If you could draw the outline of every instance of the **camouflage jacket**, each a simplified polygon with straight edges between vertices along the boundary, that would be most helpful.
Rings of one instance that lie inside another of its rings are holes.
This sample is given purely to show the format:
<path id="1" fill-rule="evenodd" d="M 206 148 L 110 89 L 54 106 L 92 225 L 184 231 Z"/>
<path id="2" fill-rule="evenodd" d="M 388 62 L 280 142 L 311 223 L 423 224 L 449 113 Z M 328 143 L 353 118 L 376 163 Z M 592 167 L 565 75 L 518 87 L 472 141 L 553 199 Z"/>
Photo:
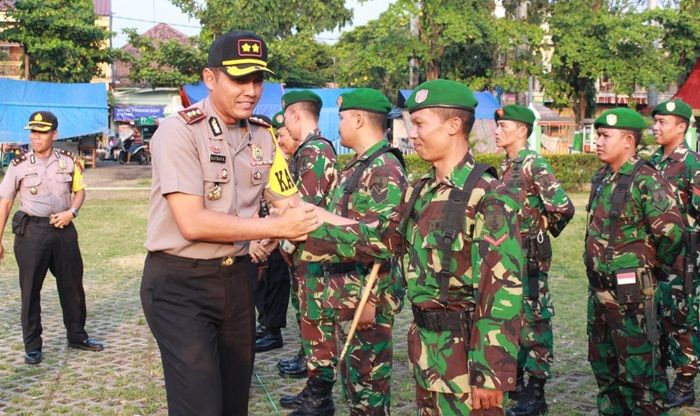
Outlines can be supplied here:
<path id="1" fill-rule="evenodd" d="M 665 159 L 663 155 L 663 147 L 660 147 L 651 157 L 650 162 L 656 167 L 663 177 L 673 185 L 677 203 L 680 210 L 685 219 L 690 231 L 697 232 L 700 228 L 698 221 L 700 218 L 700 155 L 689 150 L 685 144 L 681 144 Z"/>
<path id="2" fill-rule="evenodd" d="M 596 175 L 602 175 L 602 180 L 596 190 L 591 204 L 589 221 L 585 243 L 584 262 L 588 270 L 604 274 L 608 274 L 624 268 L 651 268 L 667 266 L 682 274 L 683 264 L 684 223 L 669 184 L 655 169 L 647 165 L 641 167 L 632 183 L 620 217 L 611 262 L 605 259 L 605 250 L 610 239 L 609 231 L 610 225 L 611 195 L 621 176 L 630 174 L 638 157 L 633 157 L 622 165 L 617 172 L 612 172 L 607 165 L 600 169 Z"/>
<path id="3" fill-rule="evenodd" d="M 474 166 L 474 158 L 468 153 L 462 162 L 454 168 L 449 177 L 436 178 L 434 168 L 426 175 L 427 183 L 422 189 L 411 215 L 404 218 L 413 188 L 407 192 L 398 208 L 393 210 L 386 221 L 373 228 L 363 224 L 340 227 L 323 226 L 310 234 L 302 258 L 309 259 L 337 261 L 338 257 L 360 259 L 364 261 L 390 258 L 398 253 L 408 254 L 406 274 L 408 297 L 412 304 L 423 309 L 474 309 L 472 326 L 468 345 L 448 331 L 438 333 L 418 328 L 422 351 L 409 346 L 409 352 L 417 384 L 430 390 L 460 394 L 468 391 L 469 386 L 505 390 L 514 389 L 522 293 L 521 276 L 524 264 L 516 217 L 517 205 L 508 195 L 501 182 L 489 175 L 483 175 L 477 182 L 468 202 L 464 227 L 453 241 L 447 305 L 440 304 L 440 271 L 444 251 L 439 249 L 438 239 L 442 237 L 443 208 L 450 192 L 455 187 L 462 188 Z"/>
<path id="4" fill-rule="evenodd" d="M 386 223 L 390 214 L 400 204 L 407 185 L 404 168 L 394 154 L 387 152 L 376 158 L 364 170 L 353 193 L 346 198 L 344 194 L 350 178 L 361 163 L 383 148 L 390 146 L 386 140 L 381 140 L 370 148 L 362 155 L 351 160 L 339 175 L 337 186 L 334 186 L 327 198 L 326 208 L 335 214 L 342 215 L 343 208 L 347 202 L 347 218 L 367 223 L 376 221 Z M 357 306 L 367 275 L 366 270 L 361 273 L 355 271 L 333 276 L 329 279 L 324 298 L 330 307 L 338 309 L 346 308 L 353 309 Z M 398 258 L 392 262 L 397 265 L 391 272 L 381 275 L 370 296 L 370 302 L 376 305 L 381 298 L 381 303 L 394 311 L 400 310 L 403 294 L 401 269 L 398 265 Z M 369 270 L 371 264 L 366 264 L 364 269 Z"/>

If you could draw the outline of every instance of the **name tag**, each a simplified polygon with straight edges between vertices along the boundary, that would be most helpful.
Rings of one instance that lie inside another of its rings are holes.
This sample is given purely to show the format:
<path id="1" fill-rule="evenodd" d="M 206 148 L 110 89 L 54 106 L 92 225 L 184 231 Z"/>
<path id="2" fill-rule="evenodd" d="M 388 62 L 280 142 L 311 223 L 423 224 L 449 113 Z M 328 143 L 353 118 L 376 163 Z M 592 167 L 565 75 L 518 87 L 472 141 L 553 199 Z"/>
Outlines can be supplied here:
<path id="1" fill-rule="evenodd" d="M 210 162 L 217 163 L 226 163 L 226 156 L 222 155 L 210 154 Z"/>

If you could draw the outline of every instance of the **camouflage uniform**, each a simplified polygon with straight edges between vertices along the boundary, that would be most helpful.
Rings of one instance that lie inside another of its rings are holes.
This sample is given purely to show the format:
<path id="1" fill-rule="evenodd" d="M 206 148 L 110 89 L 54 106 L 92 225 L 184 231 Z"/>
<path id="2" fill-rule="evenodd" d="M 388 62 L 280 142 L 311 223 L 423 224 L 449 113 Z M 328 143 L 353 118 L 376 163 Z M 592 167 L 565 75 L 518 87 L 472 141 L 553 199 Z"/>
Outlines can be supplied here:
<path id="1" fill-rule="evenodd" d="M 409 365 L 416 381 L 416 397 L 419 415 L 467 415 L 471 412 L 470 395 L 472 386 L 487 389 L 512 390 L 515 384 L 518 335 L 520 328 L 522 253 L 516 219 L 517 206 L 500 182 L 488 175 L 482 175 L 471 194 L 465 213 L 465 224 L 454 240 L 445 302 L 441 304 L 441 261 L 445 254 L 438 241 L 443 238 L 442 220 L 444 208 L 451 190 L 456 187 L 462 188 L 474 166 L 474 158 L 468 153 L 447 178 L 436 178 L 434 168 L 425 177 L 426 183 L 420 192 L 411 215 L 404 219 L 413 190 L 406 193 L 400 206 L 392 212 L 387 222 L 381 223 L 375 228 L 360 224 L 342 227 L 323 226 L 309 235 L 302 259 L 336 261 L 340 258 L 353 258 L 370 261 L 376 259 L 387 260 L 398 253 L 408 254 L 406 276 L 408 295 L 414 309 L 423 312 L 468 311 L 474 324 L 464 332 L 448 331 L 431 331 L 417 326 L 415 320 L 409 328 L 408 341 Z"/>
<path id="2" fill-rule="evenodd" d="M 677 373 L 689 376 L 695 376 L 698 370 L 698 356 L 699 348 L 697 336 L 698 314 L 696 305 L 699 283 L 696 275 L 693 283 L 693 296 L 685 296 L 683 280 L 679 275 L 663 276 L 659 284 L 662 331 L 667 336 L 661 337 L 664 366 L 671 364 Z M 679 209 L 685 219 L 689 238 L 697 238 L 699 228 L 698 219 L 700 212 L 700 159 L 696 153 L 689 150 L 685 144 L 681 144 L 665 159 L 663 155 L 664 151 L 662 146 L 652 156 L 650 161 L 659 171 L 661 175 L 671 183 Z"/>
<path id="3" fill-rule="evenodd" d="M 611 201 L 613 190 L 624 175 L 630 175 L 638 158 L 633 157 L 622 165 L 617 173 L 605 166 L 597 173 L 601 179 L 590 205 L 590 216 L 585 243 L 584 261 L 589 278 L 589 291 L 587 328 L 589 347 L 588 357 L 599 387 L 597 398 L 598 411 L 602 415 L 614 415 L 663 414 L 667 382 L 659 357 L 658 346 L 650 341 L 643 301 L 620 303 L 617 292 L 624 276 L 626 283 L 629 275 L 635 285 L 623 285 L 638 287 L 641 275 L 649 277 L 651 269 L 663 265 L 682 270 L 683 222 L 669 185 L 654 169 L 647 165 L 641 167 L 631 185 L 619 218 L 614 244 L 606 251 L 610 238 Z"/>
<path id="4" fill-rule="evenodd" d="M 395 266 L 391 271 L 381 273 L 378 282 L 373 288 L 369 301 L 376 306 L 375 326 L 369 330 L 357 330 L 341 368 L 345 388 L 351 403 L 351 415 L 381 415 L 390 413 L 390 386 L 393 358 L 392 328 L 395 314 L 402 308 L 403 294 L 401 269 Z M 401 164 L 394 154 L 386 152 L 376 158 L 363 171 L 354 192 L 347 197 L 347 218 L 359 221 L 386 223 L 390 214 L 400 203 L 406 187 L 405 173 Z M 354 271 L 336 273 L 332 272 L 325 278 L 324 307 L 318 331 L 331 330 L 337 331 L 335 337 L 332 333 L 322 334 L 321 339 L 337 339 L 339 345 L 344 345 L 370 266 L 357 263 L 347 263 L 355 265 Z M 389 145 L 385 139 L 370 147 L 361 157 L 351 160 L 339 175 L 338 186 L 334 187 L 328 197 L 327 210 L 342 216 L 346 201 L 344 194 L 350 179 L 362 162 Z M 335 366 L 338 351 L 329 345 L 311 345 L 310 376 L 321 372 L 328 373 L 332 368 L 319 369 L 318 363 L 325 362 L 328 357 Z M 334 267 L 326 263 L 325 268 Z M 331 357 L 324 356 L 330 352 Z"/>
<path id="5" fill-rule="evenodd" d="M 313 138 L 320 137 L 320 131 L 316 130 L 308 134 L 293 156 L 290 165 L 290 170 L 304 201 L 321 207 L 325 206 L 325 198 L 332 188 L 337 179 L 336 156 L 334 149 L 327 141 Z M 311 349 L 311 343 L 329 344 L 335 345 L 335 340 L 319 338 L 319 332 L 318 327 L 322 312 L 321 299 L 324 291 L 321 264 L 308 263 L 300 259 L 300 254 L 304 248 L 302 243 L 294 253 L 293 262 L 293 286 L 298 300 L 300 319 L 300 332 L 302 344 L 306 357 L 310 357 Z M 309 369 L 318 364 L 309 362 Z M 331 373 L 329 381 L 334 379 Z"/>
<path id="6" fill-rule="evenodd" d="M 520 150 L 514 159 L 505 158 L 501 164 L 502 180 L 521 207 L 518 215 L 521 237 L 524 244 L 526 256 L 532 258 L 532 269 L 525 273 L 523 285 L 523 308 L 524 322 L 520 336 L 521 347 L 518 356 L 518 369 L 543 380 L 551 378 L 551 365 L 553 361 L 553 338 L 551 320 L 554 315 L 554 308 L 549 294 L 547 278 L 551 260 L 551 246 L 547 230 L 555 237 L 559 235 L 574 215 L 574 206 L 555 177 L 548 162 L 535 152 L 525 148 Z M 531 297 L 529 291 L 528 278 L 530 274 L 537 277 L 539 294 Z M 532 249 L 529 256 L 528 247 Z"/>

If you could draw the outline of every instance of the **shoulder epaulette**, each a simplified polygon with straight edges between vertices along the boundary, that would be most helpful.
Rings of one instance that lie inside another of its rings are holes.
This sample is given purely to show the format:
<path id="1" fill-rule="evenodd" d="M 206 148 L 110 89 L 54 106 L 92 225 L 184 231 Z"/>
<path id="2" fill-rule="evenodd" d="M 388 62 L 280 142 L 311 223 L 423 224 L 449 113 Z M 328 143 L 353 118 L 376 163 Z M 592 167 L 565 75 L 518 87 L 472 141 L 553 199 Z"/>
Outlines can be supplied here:
<path id="1" fill-rule="evenodd" d="M 190 125 L 205 119 L 206 115 L 202 109 L 197 107 L 192 107 L 187 109 L 179 111 L 178 113 L 183 120 L 189 125 Z"/>
<path id="2" fill-rule="evenodd" d="M 10 162 L 14 165 L 12 166 L 16 166 L 20 164 L 28 159 L 25 153 L 17 156 Z"/>
<path id="3" fill-rule="evenodd" d="M 63 149 L 59 149 L 59 153 L 68 157 L 72 159 L 74 158 L 74 155 L 69 151 Z"/>
<path id="4" fill-rule="evenodd" d="M 271 125 L 262 119 L 257 117 L 249 117 L 249 122 L 263 126 L 267 128 L 272 127 Z"/>

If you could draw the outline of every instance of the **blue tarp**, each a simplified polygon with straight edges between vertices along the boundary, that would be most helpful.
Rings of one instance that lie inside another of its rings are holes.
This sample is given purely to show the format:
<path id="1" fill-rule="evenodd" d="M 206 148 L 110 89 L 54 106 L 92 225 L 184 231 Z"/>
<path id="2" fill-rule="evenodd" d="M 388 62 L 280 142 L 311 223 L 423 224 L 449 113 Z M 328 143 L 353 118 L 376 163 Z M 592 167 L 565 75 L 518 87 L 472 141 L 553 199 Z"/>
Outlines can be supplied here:
<path id="1" fill-rule="evenodd" d="M 478 102 L 478 106 L 476 108 L 475 116 L 477 120 L 482 119 L 494 120 L 494 112 L 501 106 L 495 96 L 489 92 L 473 92 Z M 405 108 L 405 102 L 413 90 L 400 90 L 399 93 L 397 105 L 402 108 Z"/>
<path id="2" fill-rule="evenodd" d="M 281 110 L 281 98 L 284 92 L 282 84 L 276 83 L 264 82 L 262 95 L 253 113 L 258 114 L 265 115 L 270 118 Z M 196 84 L 188 84 L 183 86 L 185 93 L 192 104 L 203 100 L 208 94 L 208 90 L 203 81 Z"/>
<path id="3" fill-rule="evenodd" d="M 59 120 L 59 139 L 106 132 L 108 131 L 108 114 L 107 91 L 106 85 L 102 83 L 90 84 L 64 84 L 28 81 L 22 81 L 0 78 L 0 142 L 28 143 L 28 132 L 24 129 L 31 114 L 36 111 L 45 110 L 53 112 Z"/>

